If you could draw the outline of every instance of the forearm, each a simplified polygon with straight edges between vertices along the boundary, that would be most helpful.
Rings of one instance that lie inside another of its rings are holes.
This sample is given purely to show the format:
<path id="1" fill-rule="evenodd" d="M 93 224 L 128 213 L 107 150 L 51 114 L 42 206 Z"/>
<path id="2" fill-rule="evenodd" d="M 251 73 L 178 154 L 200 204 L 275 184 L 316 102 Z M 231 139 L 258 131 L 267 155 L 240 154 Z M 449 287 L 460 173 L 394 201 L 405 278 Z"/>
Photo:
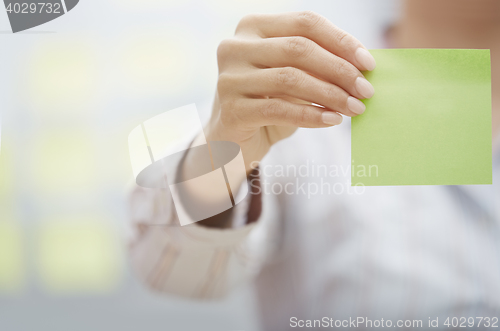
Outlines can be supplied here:
<path id="1" fill-rule="evenodd" d="M 253 225 L 235 229 L 208 228 L 197 223 L 181 227 L 176 219 L 176 214 L 172 203 L 164 198 L 158 198 L 157 194 L 144 194 L 144 189 L 138 187 L 132 195 L 132 212 L 135 236 L 131 242 L 129 252 L 132 267 L 139 278 L 147 285 L 156 291 L 195 298 L 218 298 L 223 296 L 234 286 L 249 276 L 249 270 L 251 262 L 247 259 L 251 254 L 247 245 L 247 237 L 253 229 Z M 159 220 L 163 220 L 164 224 L 153 224 Z M 167 203 L 168 207 L 156 205 Z M 238 207 L 250 208 L 244 204 Z M 215 218 L 206 222 L 216 222 Z"/>

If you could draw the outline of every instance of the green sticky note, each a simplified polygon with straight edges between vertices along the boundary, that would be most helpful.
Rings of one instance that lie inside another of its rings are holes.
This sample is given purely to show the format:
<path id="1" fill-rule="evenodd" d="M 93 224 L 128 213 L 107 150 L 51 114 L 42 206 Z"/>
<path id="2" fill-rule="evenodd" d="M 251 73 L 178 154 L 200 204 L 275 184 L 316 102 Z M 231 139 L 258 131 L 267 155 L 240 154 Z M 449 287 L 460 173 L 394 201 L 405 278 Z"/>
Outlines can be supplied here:
<path id="1" fill-rule="evenodd" d="M 385 185 L 445 185 L 492 184 L 491 74 L 489 50 L 433 49 L 386 49 L 369 51 L 376 59 L 377 67 L 374 71 L 364 73 L 375 89 L 375 94 L 371 99 L 365 100 L 366 110 L 363 114 L 352 119 L 352 185 L 380 186 Z"/>

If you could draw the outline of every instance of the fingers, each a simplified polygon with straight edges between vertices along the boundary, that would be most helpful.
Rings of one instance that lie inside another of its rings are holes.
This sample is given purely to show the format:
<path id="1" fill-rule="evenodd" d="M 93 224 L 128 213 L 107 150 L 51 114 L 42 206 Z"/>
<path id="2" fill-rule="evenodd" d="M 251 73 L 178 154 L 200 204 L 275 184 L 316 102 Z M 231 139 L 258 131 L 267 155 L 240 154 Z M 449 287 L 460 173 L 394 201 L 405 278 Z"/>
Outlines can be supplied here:
<path id="1" fill-rule="evenodd" d="M 221 103 L 220 122 L 226 127 L 236 128 L 243 130 L 272 125 L 282 126 L 312 128 L 319 128 L 339 125 L 342 121 L 342 116 L 334 111 L 310 105 L 293 103 L 279 98 L 271 99 L 258 99 L 240 98 L 229 102 Z"/>
<path id="2" fill-rule="evenodd" d="M 245 17 L 237 27 L 236 36 L 221 43 L 217 53 L 219 68 L 218 96 L 220 101 L 219 123 L 228 128 L 237 128 L 251 132 L 257 128 L 271 125 L 280 126 L 316 128 L 337 125 L 343 121 L 339 112 L 350 117 L 363 113 L 365 109 L 364 105 L 359 99 L 372 97 L 374 90 L 370 83 L 365 79 L 360 70 L 374 70 L 375 60 L 358 40 L 337 27 L 321 16 L 311 12 L 301 12 L 273 15 L 253 15 Z M 292 100 L 303 100 L 314 104 L 302 104 Z"/>
<path id="3" fill-rule="evenodd" d="M 332 83 L 342 88 L 349 93 L 359 99 L 369 98 L 373 96 L 374 91 L 370 86 L 360 71 L 353 65 L 344 59 L 329 52 L 314 42 L 303 37 L 287 37 L 283 38 L 275 38 L 256 40 L 250 40 L 240 43 L 240 48 L 249 62 L 258 67 L 286 67 L 291 66 L 308 72 L 315 76 Z M 251 52 L 251 49 L 259 49 L 259 52 Z"/>
<path id="4" fill-rule="evenodd" d="M 315 103 L 348 116 L 355 116 L 363 113 L 365 109 L 364 104 L 339 87 L 316 78 L 298 69 L 291 67 L 274 68 L 259 70 L 254 70 L 250 73 L 245 75 L 233 75 L 227 78 L 221 77 L 230 81 L 225 84 L 228 86 L 237 86 L 238 93 L 250 97 L 263 97 L 268 96 L 275 97 L 286 96 Z"/>
<path id="5" fill-rule="evenodd" d="M 236 31 L 237 34 L 249 34 L 254 33 L 263 38 L 267 38 L 297 36 L 301 36 L 310 39 L 328 51 L 342 58 L 351 63 L 360 70 L 373 70 L 376 65 L 375 60 L 361 43 L 355 38 L 341 29 L 337 27 L 325 18 L 318 14 L 308 11 L 279 14 L 259 14 L 247 16 L 241 20 Z"/>

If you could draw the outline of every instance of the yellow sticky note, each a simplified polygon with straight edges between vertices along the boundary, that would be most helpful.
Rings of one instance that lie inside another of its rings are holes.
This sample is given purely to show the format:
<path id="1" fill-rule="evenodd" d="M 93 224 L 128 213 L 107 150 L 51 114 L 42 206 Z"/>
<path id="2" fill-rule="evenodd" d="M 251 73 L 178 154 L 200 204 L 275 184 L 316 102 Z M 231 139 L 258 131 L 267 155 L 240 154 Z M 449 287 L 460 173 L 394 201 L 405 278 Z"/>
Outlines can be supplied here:
<path id="1" fill-rule="evenodd" d="M 375 94 L 371 99 L 365 100 L 366 112 L 352 119 L 352 184 L 361 183 L 368 186 L 389 185 L 449 185 L 492 184 L 491 85 L 490 50 L 458 49 L 388 49 L 371 51 L 377 62 L 377 68 L 365 76 L 374 86 Z"/>

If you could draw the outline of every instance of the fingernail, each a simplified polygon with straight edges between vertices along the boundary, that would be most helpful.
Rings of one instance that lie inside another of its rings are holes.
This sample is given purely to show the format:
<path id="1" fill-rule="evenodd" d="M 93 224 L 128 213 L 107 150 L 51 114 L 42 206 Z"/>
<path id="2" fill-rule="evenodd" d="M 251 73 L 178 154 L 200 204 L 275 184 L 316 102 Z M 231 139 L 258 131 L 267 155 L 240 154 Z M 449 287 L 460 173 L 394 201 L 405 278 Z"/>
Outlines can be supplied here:
<path id="1" fill-rule="evenodd" d="M 329 111 L 324 111 L 322 114 L 322 120 L 325 124 L 332 125 L 337 125 L 341 124 L 343 119 L 342 116 L 336 113 Z"/>
<path id="2" fill-rule="evenodd" d="M 371 55 L 369 51 L 361 47 L 356 50 L 355 55 L 357 61 L 367 70 L 371 71 L 371 70 L 375 69 L 376 66 L 376 62 L 373 56 Z"/>
<path id="3" fill-rule="evenodd" d="M 353 97 L 349 96 L 347 100 L 347 106 L 350 111 L 354 113 L 359 115 L 363 113 L 365 111 L 366 107 L 361 101 Z"/>
<path id="4" fill-rule="evenodd" d="M 372 85 L 364 78 L 360 77 L 358 77 L 355 82 L 355 87 L 358 92 L 359 93 L 365 98 L 371 98 L 374 94 L 374 89 Z"/>

